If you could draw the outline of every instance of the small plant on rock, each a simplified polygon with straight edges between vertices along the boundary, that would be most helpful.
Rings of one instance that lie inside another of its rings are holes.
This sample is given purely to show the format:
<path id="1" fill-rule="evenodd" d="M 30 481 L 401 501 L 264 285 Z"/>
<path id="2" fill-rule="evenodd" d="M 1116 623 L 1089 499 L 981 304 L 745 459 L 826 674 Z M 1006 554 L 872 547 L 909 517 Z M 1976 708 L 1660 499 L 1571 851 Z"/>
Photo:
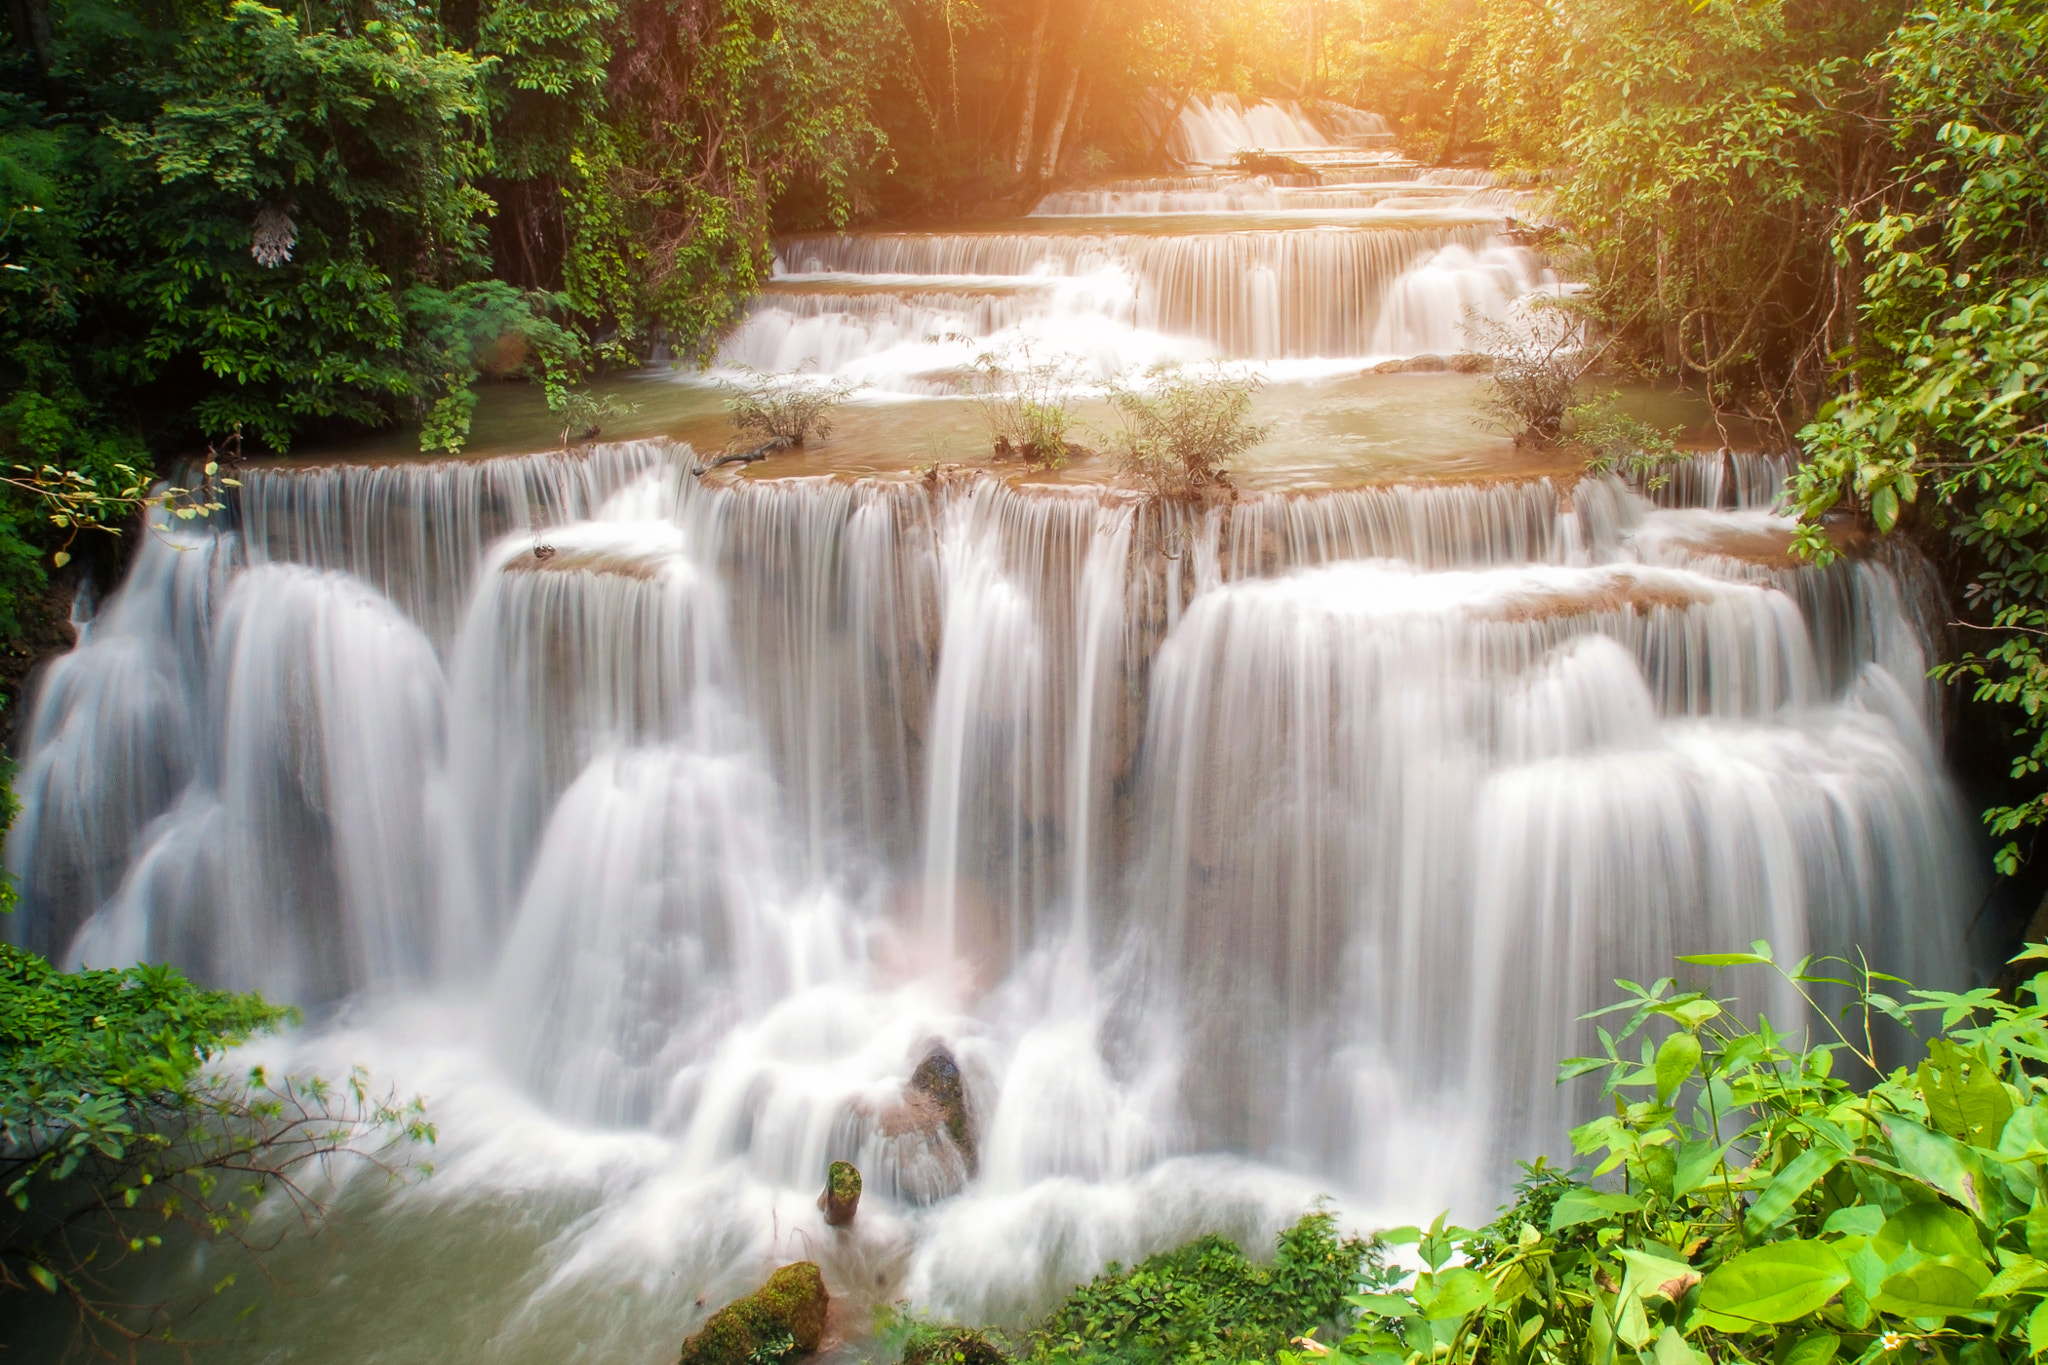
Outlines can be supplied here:
<path id="1" fill-rule="evenodd" d="M 1225 482 L 1225 462 L 1263 441 L 1266 429 L 1249 421 L 1252 400 L 1263 384 L 1257 376 L 1216 366 L 1192 370 L 1174 363 L 1149 367 L 1140 385 L 1113 384 L 1109 396 L 1123 426 L 1114 443 L 1120 466 L 1162 496 L 1181 497 Z"/>
<path id="2" fill-rule="evenodd" d="M 639 411 L 639 405 L 610 394 L 595 394 L 586 389 L 554 386 L 548 392 L 549 407 L 562 421 L 561 440 L 565 448 L 575 442 L 593 440 L 602 434 L 604 423 L 633 415 Z"/>
<path id="3" fill-rule="evenodd" d="M 859 384 L 804 372 L 812 362 L 808 360 L 794 372 L 769 373 L 747 366 L 734 367 L 738 377 L 718 381 L 726 400 L 729 420 L 740 436 L 766 443 L 801 446 L 809 438 L 830 436 L 834 410 L 860 389 Z"/>
<path id="4" fill-rule="evenodd" d="M 989 430 L 994 454 L 1000 458 L 1018 458 L 1040 467 L 1057 468 L 1077 449 L 1066 438 L 1073 425 L 1070 396 L 1089 379 L 1083 359 L 1066 353 L 1039 359 L 1027 343 L 977 356 L 965 386 Z"/>

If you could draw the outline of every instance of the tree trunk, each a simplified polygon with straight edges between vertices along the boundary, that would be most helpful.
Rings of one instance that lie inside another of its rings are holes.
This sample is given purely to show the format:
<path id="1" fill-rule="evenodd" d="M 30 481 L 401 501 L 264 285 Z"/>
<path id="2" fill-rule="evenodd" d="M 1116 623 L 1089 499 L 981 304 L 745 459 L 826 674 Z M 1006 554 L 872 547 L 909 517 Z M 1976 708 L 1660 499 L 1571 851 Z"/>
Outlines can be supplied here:
<path id="1" fill-rule="evenodd" d="M 40 72 L 47 76 L 50 69 L 54 38 L 46 0 L 9 0 L 10 22 L 16 42 L 33 53 Z"/>
<path id="2" fill-rule="evenodd" d="M 1021 177 L 1029 164 L 1034 138 L 1044 42 L 1051 9 L 1051 0 L 1041 0 L 1030 46 L 1017 144 L 1013 164 L 1013 172 Z"/>
<path id="3" fill-rule="evenodd" d="M 1086 0 L 1077 25 L 1065 44 L 1069 57 L 1069 65 L 1065 87 L 1057 112 L 1048 133 L 1038 179 L 1049 179 L 1056 171 L 1065 130 L 1072 111 L 1082 73 L 1079 59 L 1081 45 L 1091 25 L 1099 0 Z"/>
<path id="4" fill-rule="evenodd" d="M 1165 149 L 1180 113 L 1193 98 L 1194 87 L 1190 86 L 1187 90 L 1183 91 L 1169 111 L 1156 138 L 1151 147 L 1144 164 L 1149 166 L 1157 162 Z"/>
<path id="5" fill-rule="evenodd" d="M 1058 112 L 1049 130 L 1039 176 L 1040 180 L 1051 180 L 1057 171 L 1066 128 L 1075 104 L 1077 90 L 1083 78 L 1077 66 L 1070 69 L 1066 86 Z"/>
<path id="6" fill-rule="evenodd" d="M 1313 99 L 1317 91 L 1317 76 L 1319 36 L 1319 15 L 1317 0 L 1307 0 L 1308 18 L 1303 73 L 1300 89 L 1300 97 L 1305 101 Z"/>

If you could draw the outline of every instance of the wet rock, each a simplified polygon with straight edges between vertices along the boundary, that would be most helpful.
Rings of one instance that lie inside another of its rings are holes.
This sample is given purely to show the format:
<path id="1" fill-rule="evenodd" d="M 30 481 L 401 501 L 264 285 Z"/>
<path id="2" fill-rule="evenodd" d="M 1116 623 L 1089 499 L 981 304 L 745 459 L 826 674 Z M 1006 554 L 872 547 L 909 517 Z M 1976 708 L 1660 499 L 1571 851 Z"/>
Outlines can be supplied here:
<path id="1" fill-rule="evenodd" d="M 819 1267 L 813 1262 L 805 1261 L 784 1266 L 775 1271 L 761 1289 L 732 1303 L 711 1316 L 683 1345 L 679 1365 L 775 1365 L 815 1353 L 823 1336 L 830 1299 Z"/>
<path id="2" fill-rule="evenodd" d="M 1452 370 L 1459 373 L 1491 373 L 1494 367 L 1493 357 L 1475 352 L 1461 352 L 1450 357 L 1449 364 Z"/>
<path id="3" fill-rule="evenodd" d="M 862 1190 L 862 1179 L 859 1171 L 851 1162 L 835 1161 L 830 1164 L 826 1186 L 818 1201 L 818 1206 L 823 1212 L 828 1226 L 841 1227 L 851 1223 L 856 1214 Z"/>
<path id="4" fill-rule="evenodd" d="M 911 1096 L 925 1100 L 936 1111 L 945 1132 L 961 1156 L 970 1174 L 978 1167 L 978 1149 L 961 1073 L 953 1054 L 942 1046 L 933 1049 L 913 1072 L 907 1087 Z"/>
<path id="5" fill-rule="evenodd" d="M 1007 1365 L 1008 1357 L 982 1332 L 968 1328 L 920 1328 L 905 1344 L 901 1365 Z"/>
<path id="6" fill-rule="evenodd" d="M 1370 373 L 1379 374 L 1427 373 L 1444 372 L 1451 367 L 1444 357 L 1431 353 L 1425 353 L 1417 356 L 1385 360 L 1371 367 Z"/>

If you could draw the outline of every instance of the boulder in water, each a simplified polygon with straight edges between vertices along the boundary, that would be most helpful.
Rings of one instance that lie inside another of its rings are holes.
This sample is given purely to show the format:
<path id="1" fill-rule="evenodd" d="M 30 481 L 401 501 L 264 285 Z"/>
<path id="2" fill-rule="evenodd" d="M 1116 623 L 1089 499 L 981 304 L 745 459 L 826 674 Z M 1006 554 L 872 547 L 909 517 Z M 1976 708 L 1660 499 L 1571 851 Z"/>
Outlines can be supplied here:
<path id="1" fill-rule="evenodd" d="M 935 1109 L 945 1131 L 960 1154 L 970 1174 L 976 1169 L 978 1156 L 976 1138 L 966 1100 L 963 1079 L 956 1061 L 948 1049 L 941 1046 L 933 1049 L 913 1072 L 907 1088 L 913 1099 L 922 1099 Z"/>
<path id="2" fill-rule="evenodd" d="M 819 1197 L 818 1206 L 823 1212 L 828 1226 L 840 1227 L 850 1223 L 856 1214 L 862 1190 L 862 1180 L 859 1170 L 850 1162 L 834 1160 L 829 1166 L 826 1187 Z"/>
<path id="3" fill-rule="evenodd" d="M 818 1264 L 806 1261 L 780 1267 L 760 1289 L 714 1313 L 683 1345 L 679 1365 L 757 1365 L 791 1361 L 817 1351 L 824 1332 L 829 1299 Z"/>

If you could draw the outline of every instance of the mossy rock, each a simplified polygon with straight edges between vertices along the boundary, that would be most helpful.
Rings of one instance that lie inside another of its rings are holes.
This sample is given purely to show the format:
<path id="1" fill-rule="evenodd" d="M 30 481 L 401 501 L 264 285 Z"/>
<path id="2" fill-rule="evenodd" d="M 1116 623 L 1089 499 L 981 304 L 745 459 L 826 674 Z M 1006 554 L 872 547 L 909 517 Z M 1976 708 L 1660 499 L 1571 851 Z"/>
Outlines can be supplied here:
<path id="1" fill-rule="evenodd" d="M 911 1076 L 908 1086 L 910 1092 L 923 1096 L 937 1107 L 946 1131 L 961 1155 L 970 1174 L 976 1169 L 978 1162 L 977 1142 L 966 1098 L 963 1078 L 953 1055 L 943 1047 L 937 1047 L 922 1060 Z"/>
<path id="2" fill-rule="evenodd" d="M 833 1161 L 829 1166 L 826 1187 L 819 1199 L 818 1206 L 824 1213 L 828 1226 L 839 1227 L 851 1222 L 857 1211 L 862 1189 L 862 1179 L 859 1171 L 851 1162 Z"/>
<path id="3" fill-rule="evenodd" d="M 679 1365 L 779 1365 L 816 1351 L 823 1335 L 829 1298 L 818 1265 L 807 1260 L 776 1269 L 761 1289 L 732 1303 L 711 1316 L 682 1347 Z"/>
<path id="4" fill-rule="evenodd" d="M 969 1328 L 920 1328 L 906 1341 L 901 1365 L 1008 1365 L 1008 1357 L 982 1332 Z"/>

